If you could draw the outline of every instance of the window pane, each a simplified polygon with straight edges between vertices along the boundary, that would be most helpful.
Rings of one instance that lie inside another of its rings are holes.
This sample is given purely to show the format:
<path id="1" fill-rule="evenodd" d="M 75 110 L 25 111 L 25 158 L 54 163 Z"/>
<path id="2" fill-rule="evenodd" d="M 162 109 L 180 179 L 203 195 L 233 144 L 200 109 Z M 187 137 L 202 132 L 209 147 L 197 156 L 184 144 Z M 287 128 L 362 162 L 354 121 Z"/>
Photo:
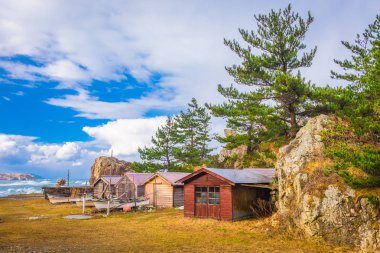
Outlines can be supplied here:
<path id="1" fill-rule="evenodd" d="M 202 187 L 202 192 L 207 192 L 207 187 Z"/>
<path id="2" fill-rule="evenodd" d="M 215 192 L 214 187 L 209 187 L 209 192 L 214 192 L 214 190 Z"/>
<path id="3" fill-rule="evenodd" d="M 195 187 L 195 192 L 200 192 L 201 190 L 201 188 L 199 187 Z"/>
<path id="4" fill-rule="evenodd" d="M 209 194 L 209 198 L 215 198 L 215 193 L 210 192 Z"/>
<path id="5" fill-rule="evenodd" d="M 207 197 L 206 192 L 202 192 L 201 201 L 201 203 L 207 203 Z"/>
<path id="6" fill-rule="evenodd" d="M 200 203 L 201 201 L 201 194 L 200 193 L 196 193 L 195 197 L 196 199 L 196 203 Z"/>
<path id="7" fill-rule="evenodd" d="M 215 198 L 219 198 L 218 199 L 220 198 L 220 194 L 219 193 L 215 193 Z"/>
<path id="8" fill-rule="evenodd" d="M 215 204 L 220 204 L 220 200 L 219 199 L 215 199 Z"/>
<path id="9" fill-rule="evenodd" d="M 209 199 L 209 204 L 215 204 L 215 199 Z"/>
<path id="10" fill-rule="evenodd" d="M 219 187 L 215 187 L 215 192 L 219 192 Z"/>

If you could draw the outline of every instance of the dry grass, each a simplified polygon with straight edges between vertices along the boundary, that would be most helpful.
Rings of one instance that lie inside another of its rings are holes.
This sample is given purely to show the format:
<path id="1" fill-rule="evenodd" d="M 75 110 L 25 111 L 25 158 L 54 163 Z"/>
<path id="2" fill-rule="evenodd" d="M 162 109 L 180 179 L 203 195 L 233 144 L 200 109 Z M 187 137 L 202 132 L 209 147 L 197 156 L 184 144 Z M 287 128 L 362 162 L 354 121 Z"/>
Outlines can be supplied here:
<path id="1" fill-rule="evenodd" d="M 0 199 L 0 252 L 331 252 L 343 252 L 343 249 L 335 249 L 320 241 L 292 240 L 272 228 L 268 229 L 266 220 L 251 220 L 232 223 L 212 220 L 206 220 L 183 218 L 182 211 L 170 209 L 162 210 L 151 213 L 114 213 L 108 219 L 99 214 L 94 220 L 66 220 L 61 217 L 66 215 L 79 213 L 80 209 L 70 204 L 53 206 L 43 199 L 11 200 Z M 47 219 L 37 220 L 27 220 L 32 216 L 47 216 Z"/>

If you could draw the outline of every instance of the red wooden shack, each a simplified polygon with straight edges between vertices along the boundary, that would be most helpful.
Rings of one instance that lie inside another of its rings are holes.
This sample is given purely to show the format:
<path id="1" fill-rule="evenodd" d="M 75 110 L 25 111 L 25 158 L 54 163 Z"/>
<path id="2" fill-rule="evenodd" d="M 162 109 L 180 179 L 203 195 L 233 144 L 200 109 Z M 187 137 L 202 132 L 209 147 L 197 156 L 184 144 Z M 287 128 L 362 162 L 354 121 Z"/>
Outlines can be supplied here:
<path id="1" fill-rule="evenodd" d="M 242 219 L 252 217 L 253 213 L 251 207 L 252 203 L 258 198 L 270 200 L 270 194 L 271 188 L 269 185 L 274 179 L 275 173 L 275 169 L 257 169 L 253 168 L 245 169 L 225 169 L 203 168 L 177 181 L 184 184 L 184 217 L 213 218 L 228 221 L 233 221 Z"/>

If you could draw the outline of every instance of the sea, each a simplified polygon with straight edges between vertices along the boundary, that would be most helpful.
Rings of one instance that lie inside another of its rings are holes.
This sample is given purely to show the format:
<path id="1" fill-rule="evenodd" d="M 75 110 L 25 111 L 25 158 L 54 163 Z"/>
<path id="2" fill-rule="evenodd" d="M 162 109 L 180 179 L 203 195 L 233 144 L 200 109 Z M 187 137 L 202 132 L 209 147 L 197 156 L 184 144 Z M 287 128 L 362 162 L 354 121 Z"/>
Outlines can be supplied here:
<path id="1" fill-rule="evenodd" d="M 40 187 L 47 186 L 55 186 L 57 179 L 38 179 L 34 180 L 0 180 L 0 197 L 3 197 L 14 194 L 23 194 L 42 193 L 42 188 Z M 88 180 L 83 179 L 77 179 L 75 180 L 70 180 L 69 184 L 71 185 L 69 186 L 83 186 L 88 185 Z"/>

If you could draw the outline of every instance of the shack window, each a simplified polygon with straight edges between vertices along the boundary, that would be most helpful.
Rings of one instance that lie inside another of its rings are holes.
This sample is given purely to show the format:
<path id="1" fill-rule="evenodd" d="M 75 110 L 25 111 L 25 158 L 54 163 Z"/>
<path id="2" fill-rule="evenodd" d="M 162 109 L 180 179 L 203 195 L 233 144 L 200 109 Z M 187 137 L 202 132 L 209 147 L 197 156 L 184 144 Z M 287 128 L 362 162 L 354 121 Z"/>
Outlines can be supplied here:
<path id="1" fill-rule="evenodd" d="M 220 204 L 220 191 L 219 187 L 209 187 L 208 198 L 208 203 L 211 204 Z"/>
<path id="2" fill-rule="evenodd" d="M 206 204 L 207 202 L 207 187 L 195 187 L 195 191 L 196 203 L 199 204 Z"/>

